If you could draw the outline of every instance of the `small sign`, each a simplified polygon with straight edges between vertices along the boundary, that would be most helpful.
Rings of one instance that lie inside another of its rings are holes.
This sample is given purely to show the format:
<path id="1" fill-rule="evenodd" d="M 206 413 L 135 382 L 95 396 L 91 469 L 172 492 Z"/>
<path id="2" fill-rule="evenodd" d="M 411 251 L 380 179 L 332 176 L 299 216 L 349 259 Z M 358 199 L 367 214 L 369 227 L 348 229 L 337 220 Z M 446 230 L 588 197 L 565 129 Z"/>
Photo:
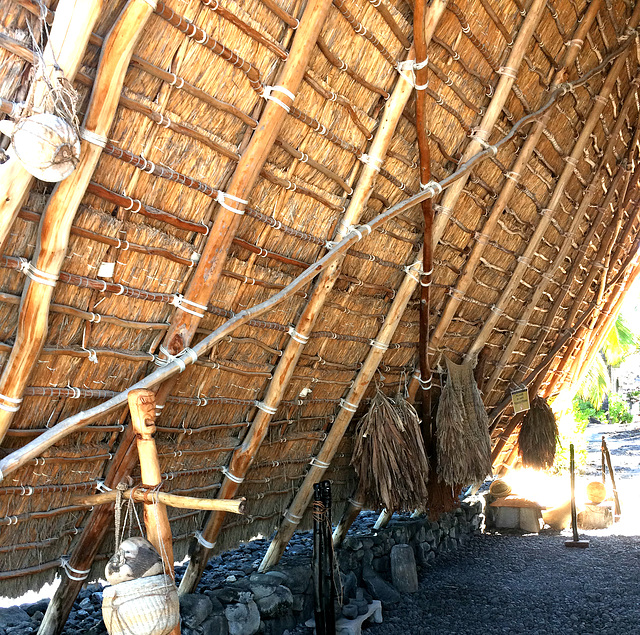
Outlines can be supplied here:
<path id="1" fill-rule="evenodd" d="M 514 413 L 515 414 L 526 411 L 530 409 L 530 404 L 528 390 L 527 388 L 520 388 L 522 389 L 517 389 L 511 392 L 511 397 Z"/>
<path id="2" fill-rule="evenodd" d="M 116 262 L 102 262 L 99 268 L 98 272 L 97 277 L 104 278 L 111 278 L 114 276 L 115 266 Z"/>

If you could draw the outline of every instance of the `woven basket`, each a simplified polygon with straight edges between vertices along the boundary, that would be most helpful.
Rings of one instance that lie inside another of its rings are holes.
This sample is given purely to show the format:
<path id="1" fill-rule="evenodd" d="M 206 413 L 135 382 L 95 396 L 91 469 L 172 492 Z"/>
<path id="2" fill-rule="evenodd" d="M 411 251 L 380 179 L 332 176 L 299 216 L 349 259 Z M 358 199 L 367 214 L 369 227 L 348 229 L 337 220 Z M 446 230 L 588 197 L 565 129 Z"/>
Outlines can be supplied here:
<path id="1" fill-rule="evenodd" d="M 498 498 L 505 497 L 511 494 L 512 490 L 511 486 L 502 479 L 497 479 L 491 483 L 489 490 L 490 494 Z"/>
<path id="2" fill-rule="evenodd" d="M 166 575 L 155 575 L 124 582 L 104 588 L 102 610 L 105 625 L 110 635 L 168 635 L 179 623 L 179 603 L 177 590 L 173 579 Z"/>
<path id="3" fill-rule="evenodd" d="M 599 481 L 593 481 L 588 484 L 586 489 L 587 495 L 588 500 L 595 504 L 598 504 L 605 500 L 607 494 L 605 485 Z"/>

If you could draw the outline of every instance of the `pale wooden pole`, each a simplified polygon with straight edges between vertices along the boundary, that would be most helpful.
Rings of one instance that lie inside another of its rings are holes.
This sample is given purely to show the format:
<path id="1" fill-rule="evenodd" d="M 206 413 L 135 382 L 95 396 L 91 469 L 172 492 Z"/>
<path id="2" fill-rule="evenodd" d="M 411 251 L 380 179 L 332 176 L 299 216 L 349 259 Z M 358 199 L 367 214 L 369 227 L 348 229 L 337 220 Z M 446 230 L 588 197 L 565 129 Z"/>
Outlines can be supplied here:
<path id="1" fill-rule="evenodd" d="M 469 360 L 482 349 L 520 282 L 525 270 L 529 266 L 541 240 L 564 194 L 565 189 L 578 163 L 582 157 L 583 151 L 590 140 L 590 136 L 601 115 L 611 91 L 618 77 L 624 66 L 629 53 L 629 48 L 615 60 L 599 93 L 595 99 L 588 117 L 575 144 L 557 181 L 553 192 L 542 217 L 523 253 L 518 259 L 517 263 L 499 299 L 494 305 L 490 314 L 484 322 L 479 334 L 465 355 L 465 359 Z M 630 28 L 635 28 L 640 20 L 640 4 L 635 8 L 629 23 Z"/>
<path id="2" fill-rule="evenodd" d="M 532 296 L 526 303 L 523 311 L 509 340 L 498 361 L 485 387 L 485 395 L 489 395 L 493 387 L 498 380 L 508 361 L 518 345 L 525 331 L 530 325 L 529 321 L 537 307 L 553 277 L 572 248 L 573 236 L 583 219 L 592 197 L 592 188 L 590 187 L 585 193 L 578 211 L 575 215 L 561 247 L 542 280 L 535 286 Z M 627 172 L 624 168 L 620 167 L 615 175 L 603 204 L 603 208 L 608 207 L 615 195 L 618 185 Z M 600 179 L 596 178 L 593 183 L 598 184 Z"/>
<path id="3" fill-rule="evenodd" d="M 342 258 L 322 273 L 317 282 L 273 373 L 265 394 L 241 446 L 235 450 L 218 493 L 218 498 L 230 498 L 235 496 L 268 431 L 270 422 L 277 409 L 285 391 L 291 380 L 300 357 L 318 316 L 341 271 Z M 370 161 L 365 164 L 337 233 L 336 240 L 340 240 L 350 231 L 349 226 L 357 222 L 364 210 L 372 192 L 375 179 L 412 90 L 412 86 L 403 80 L 399 80 L 385 107 L 369 151 Z M 180 594 L 193 592 L 201 576 L 211 552 L 207 544 L 214 545 L 226 515 L 220 512 L 210 514 L 205 525 L 190 550 L 191 558 L 180 585 Z"/>
<path id="4" fill-rule="evenodd" d="M 400 321 L 410 299 L 417 286 L 420 263 L 416 262 L 411 266 L 400 287 L 382 326 L 372 344 L 370 351 L 350 390 L 341 403 L 341 407 L 323 445 L 318 454 L 312 461 L 304 480 L 285 514 L 284 518 L 259 567 L 259 571 L 266 571 L 276 565 L 301 520 L 311 500 L 313 492 L 313 484 L 321 480 L 333 457 L 379 365 Z"/>
<path id="5" fill-rule="evenodd" d="M 544 323 L 540 325 L 540 333 L 513 376 L 513 383 L 518 384 L 539 353 L 545 342 L 555 319 L 559 314 L 573 282 L 580 270 L 588 248 L 604 216 L 605 207 L 601 205 L 598 213 L 593 221 L 583 241 L 583 246 L 574 257 L 569 271 L 565 278 L 565 282 L 560 288 L 552 306 L 548 311 Z M 594 196 L 600 185 L 600 180 L 599 176 L 607 162 L 608 156 L 612 153 L 616 143 L 620 140 L 618 136 L 625 117 L 629 109 L 630 104 L 621 108 L 620 115 L 617 120 L 598 168 L 594 171 L 592 181 L 585 192 L 570 228 L 565 239 L 565 246 L 576 231 L 575 222 L 583 217 Z M 487 396 L 490 391 L 486 391 Z"/>
<path id="6" fill-rule="evenodd" d="M 516 185 L 540 138 L 551 114 L 550 110 L 536 123 L 528 134 L 524 144 L 518 153 L 503 183 L 499 194 L 481 231 L 484 237 L 492 235 L 502 214 L 515 190 Z M 464 265 L 463 272 L 456 283 L 455 290 L 447 300 L 430 340 L 431 349 L 437 350 L 464 296 L 472 284 L 475 271 L 479 263 L 487 242 L 486 238 L 476 242 Z M 583 45 L 584 40 L 594 21 L 602 0 L 592 0 L 582 20 L 578 22 L 574 32 L 574 36 L 569 43 L 567 52 L 550 86 L 550 91 L 564 81 L 566 73 L 577 57 Z"/>
<path id="7" fill-rule="evenodd" d="M 522 61 L 534 32 L 543 14 L 546 0 L 533 0 L 531 5 L 519 31 L 505 66 L 500 69 L 501 75 L 492 98 L 479 125 L 476 129 L 464 152 L 460 163 L 463 163 L 478 152 L 483 149 L 498 119 L 502 113 L 502 109 L 510 93 Z M 444 232 L 448 220 L 455 207 L 468 179 L 467 174 L 450 187 L 443 196 L 440 205 L 440 210 L 435 219 L 433 229 L 433 244 L 437 245 Z"/>
<path id="8" fill-rule="evenodd" d="M 309 0 L 296 30 L 288 57 L 275 83 L 277 90 L 273 96 L 278 100 L 268 99 L 259 122 L 235 169 L 225 195 L 225 205 L 218 205 L 208 239 L 184 295 L 189 302 L 205 307 L 218 282 L 231 244 L 240 223 L 245 205 L 281 129 L 293 100 L 290 96 L 297 93 L 305 73 L 318 36 L 331 6 L 331 0 Z M 174 355 L 189 345 L 204 314 L 198 316 L 196 312 L 176 311 L 164 341 L 166 349 Z M 158 391 L 158 402 L 163 403 L 174 382 L 169 382 Z"/>
<path id="9" fill-rule="evenodd" d="M 139 389 L 128 392 L 128 401 L 132 424 L 136 437 L 136 442 L 139 458 L 142 483 L 150 489 L 162 484 L 162 477 L 155 440 L 153 436 L 156 430 L 155 421 L 155 394 L 152 390 Z M 163 561 L 164 571 L 173 578 L 175 577 L 172 533 L 165 504 L 156 499 L 151 495 L 152 502 L 145 502 L 143 508 L 144 520 L 147 538 L 154 546 Z M 171 635 L 180 635 L 180 624 L 171 631 Z"/>
<path id="10" fill-rule="evenodd" d="M 145 0 L 130 0 L 105 39 L 98 67 L 97 74 L 83 126 L 82 154 L 77 168 L 69 177 L 57 185 L 42 216 L 35 254 L 26 271 L 28 277 L 23 291 L 16 339 L 9 358 L 0 377 L 0 441 L 2 440 L 22 399 L 24 389 L 36 363 L 47 333 L 50 302 L 62 264 L 66 255 L 71 225 L 99 159 L 115 114 L 129 61 L 147 20 L 153 12 L 151 4 Z"/>
<path id="11" fill-rule="evenodd" d="M 62 71 L 66 79 L 73 82 L 80 65 L 93 28 L 102 10 L 104 0 L 61 0 L 57 8 L 47 44 L 43 53 L 44 73 L 51 79 L 54 72 Z M 12 156 L 9 160 L 0 165 L 0 200 L 2 204 L 0 208 L 0 254 L 4 251 L 8 235 L 20 209 L 35 179 L 31 174 L 24 169 L 18 159 Z M 37 107 L 46 101 L 47 82 L 36 78 L 30 90 L 27 102 L 31 102 Z"/>

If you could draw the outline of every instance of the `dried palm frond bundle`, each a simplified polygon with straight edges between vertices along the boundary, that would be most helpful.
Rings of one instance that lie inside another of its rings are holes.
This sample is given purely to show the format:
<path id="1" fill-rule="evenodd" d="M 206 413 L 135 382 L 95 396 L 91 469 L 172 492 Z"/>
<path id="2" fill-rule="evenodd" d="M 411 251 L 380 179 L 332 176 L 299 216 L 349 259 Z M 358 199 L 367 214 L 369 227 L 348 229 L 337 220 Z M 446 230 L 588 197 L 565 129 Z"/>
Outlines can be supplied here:
<path id="1" fill-rule="evenodd" d="M 420 432 L 418 416 L 410 405 L 405 402 L 400 407 L 381 391 L 377 390 L 368 411 L 358 424 L 352 463 L 360 479 L 361 488 L 364 493 L 364 506 L 375 510 L 383 508 L 396 511 L 411 511 L 425 503 L 427 495 L 426 485 L 428 466 Z"/>
<path id="2" fill-rule="evenodd" d="M 459 365 L 446 358 L 448 377 L 441 395 L 436 419 L 437 467 L 438 474 L 443 481 L 452 487 L 480 482 L 492 473 L 491 462 L 491 450 L 488 417 L 473 375 L 473 365 L 470 361 Z"/>
<path id="3" fill-rule="evenodd" d="M 537 395 L 533 400 L 529 411 L 525 414 L 518 438 L 519 453 L 525 466 L 544 469 L 553 465 L 558 435 L 558 428 L 554 413 L 545 399 Z"/>

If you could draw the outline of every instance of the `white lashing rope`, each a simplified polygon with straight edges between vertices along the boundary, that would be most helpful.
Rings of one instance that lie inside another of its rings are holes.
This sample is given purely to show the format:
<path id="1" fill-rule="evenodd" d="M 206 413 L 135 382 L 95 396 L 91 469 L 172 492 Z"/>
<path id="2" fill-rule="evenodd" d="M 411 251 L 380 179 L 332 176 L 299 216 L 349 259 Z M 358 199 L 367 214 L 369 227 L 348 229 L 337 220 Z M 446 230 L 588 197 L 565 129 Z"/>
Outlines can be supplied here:
<path id="1" fill-rule="evenodd" d="M 20 409 L 20 405 L 24 399 L 20 398 L 16 398 L 10 397 L 0 393 L 0 399 L 9 403 L 5 404 L 0 401 L 0 409 L 11 413 L 16 412 Z M 0 481 L 2 480 L 0 477 Z"/>
<path id="2" fill-rule="evenodd" d="M 82 128 L 80 131 L 80 137 L 86 141 L 101 148 L 105 147 L 108 141 L 107 137 L 98 133 Z"/>
<path id="3" fill-rule="evenodd" d="M 291 326 L 288 330 L 288 333 L 293 340 L 303 345 L 305 345 L 309 340 L 309 336 L 306 336 L 298 332 L 295 328 Z"/>
<path id="4" fill-rule="evenodd" d="M 258 400 L 255 401 L 255 406 L 259 409 L 263 411 L 267 414 L 274 415 L 277 411 L 277 407 L 273 407 L 269 406 L 263 402 Z"/>
<path id="5" fill-rule="evenodd" d="M 244 480 L 244 477 L 239 477 L 233 474 L 227 467 L 223 467 L 221 471 L 224 476 L 233 482 L 237 484 L 241 484 Z"/>
<path id="6" fill-rule="evenodd" d="M 70 580 L 75 581 L 82 581 L 86 580 L 90 572 L 90 569 L 84 570 L 80 570 L 76 569 L 69 564 L 69 559 L 67 556 L 63 556 L 60 558 L 61 566 Z"/>
<path id="7" fill-rule="evenodd" d="M 180 294 L 175 294 L 170 303 L 171 305 L 176 307 L 177 309 L 195 316 L 199 318 L 204 318 L 207 310 L 207 306 L 192 301 L 185 298 Z"/>
<path id="8" fill-rule="evenodd" d="M 22 273 L 35 282 L 46 286 L 55 287 L 58 280 L 59 274 L 54 274 L 37 269 L 33 264 L 24 258 L 20 258 L 20 263 L 18 269 Z"/>
<path id="9" fill-rule="evenodd" d="M 200 531 L 195 531 L 195 533 L 194 534 L 199 544 L 204 547 L 208 549 L 212 549 L 214 548 L 216 543 L 214 542 L 210 542 L 205 539 Z"/>
<path id="10" fill-rule="evenodd" d="M 425 90 L 429 85 L 429 81 L 422 85 L 416 84 L 416 80 L 415 69 L 419 70 L 427 66 L 428 62 L 428 56 L 422 62 L 416 63 L 415 60 L 407 60 L 398 62 L 396 69 L 402 78 L 410 84 L 416 91 Z M 412 74 L 407 74 L 407 71 Z"/>
<path id="11" fill-rule="evenodd" d="M 313 457 L 310 462 L 310 466 L 317 467 L 321 469 L 328 469 L 330 465 L 329 463 L 320 460 L 316 457 Z"/>
<path id="12" fill-rule="evenodd" d="M 349 412 L 355 413 L 357 410 L 358 406 L 355 404 L 353 404 L 344 399 L 340 399 L 340 404 L 341 408 Z"/>
<path id="13" fill-rule="evenodd" d="M 263 90 L 262 97 L 269 101 L 273 101 L 284 109 L 288 114 L 290 111 L 290 107 L 278 98 L 273 96 L 272 92 L 278 92 L 282 93 L 291 99 L 292 103 L 295 99 L 295 96 L 290 90 L 285 87 L 279 85 L 273 86 L 266 85 Z"/>
<path id="14" fill-rule="evenodd" d="M 194 363 L 197 361 L 198 357 L 197 353 L 191 348 L 187 347 L 173 356 L 165 347 L 161 345 L 160 348 L 160 352 L 164 355 L 166 359 L 163 359 L 158 356 L 155 356 L 154 363 L 159 366 L 163 367 L 172 362 L 176 362 L 179 367 L 179 373 L 182 373 L 186 368 L 187 363 Z"/>
<path id="15" fill-rule="evenodd" d="M 216 195 L 216 201 L 225 209 L 234 213 L 238 215 L 245 215 L 244 206 L 248 204 L 248 200 L 242 199 L 233 195 L 226 193 L 222 191 L 218 191 Z M 234 207 L 226 203 L 227 199 L 240 204 L 243 208 Z"/>

